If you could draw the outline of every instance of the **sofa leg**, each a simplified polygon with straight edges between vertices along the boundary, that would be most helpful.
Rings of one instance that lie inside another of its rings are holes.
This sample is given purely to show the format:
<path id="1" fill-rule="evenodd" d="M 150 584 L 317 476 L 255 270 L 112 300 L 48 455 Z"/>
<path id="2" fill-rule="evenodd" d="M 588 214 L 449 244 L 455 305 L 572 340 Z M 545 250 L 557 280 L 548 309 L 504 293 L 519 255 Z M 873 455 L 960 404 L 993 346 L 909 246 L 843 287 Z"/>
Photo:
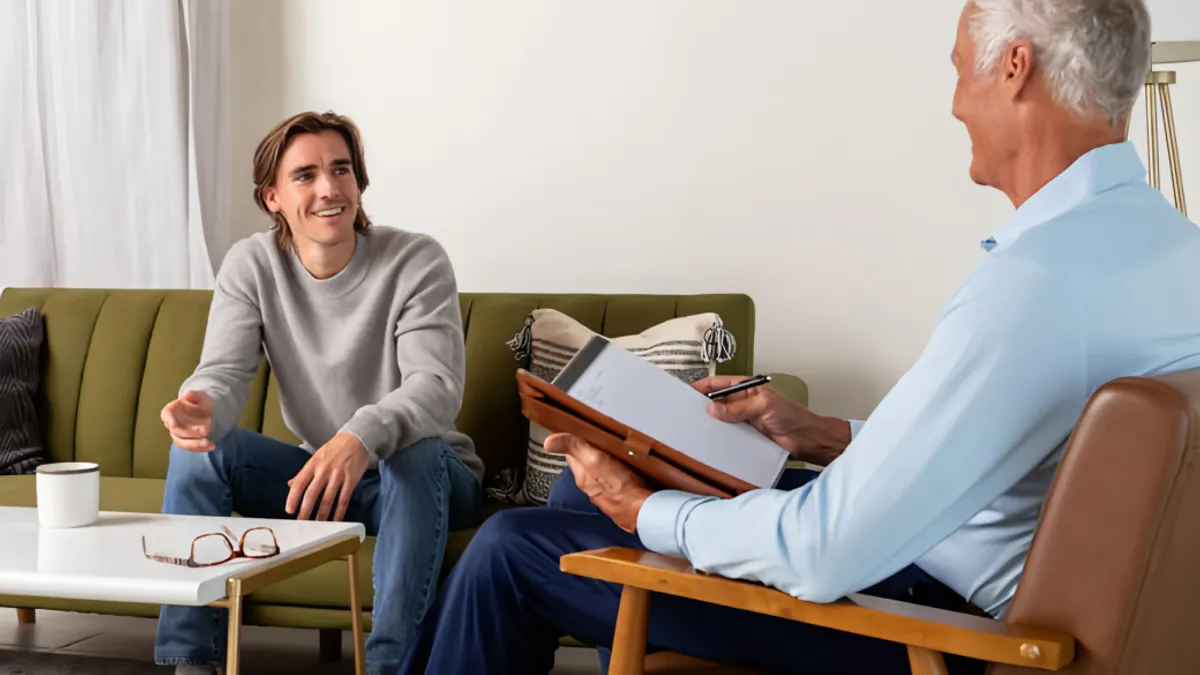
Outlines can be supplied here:
<path id="1" fill-rule="evenodd" d="M 36 610 L 32 608 L 16 608 L 18 619 L 18 624 L 36 624 Z"/>
<path id="2" fill-rule="evenodd" d="M 319 658 L 321 662 L 336 662 L 340 661 L 342 653 L 342 631 L 337 629 L 319 629 L 320 638 L 319 641 Z"/>

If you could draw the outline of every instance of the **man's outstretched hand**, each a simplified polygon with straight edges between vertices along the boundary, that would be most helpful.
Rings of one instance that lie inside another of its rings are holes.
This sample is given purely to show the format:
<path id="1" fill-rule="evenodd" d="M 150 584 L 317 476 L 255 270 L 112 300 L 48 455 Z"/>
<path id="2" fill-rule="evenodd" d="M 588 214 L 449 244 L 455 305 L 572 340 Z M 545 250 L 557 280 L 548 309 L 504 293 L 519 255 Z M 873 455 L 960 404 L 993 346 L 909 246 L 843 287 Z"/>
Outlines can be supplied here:
<path id="1" fill-rule="evenodd" d="M 368 464 L 368 453 L 361 441 L 354 435 L 342 432 L 336 435 L 314 453 L 297 475 L 288 482 L 290 489 L 286 504 L 286 513 L 296 514 L 299 507 L 298 520 L 308 520 L 318 506 L 317 500 L 320 499 L 319 508 L 315 513 L 315 520 L 329 520 L 332 511 L 333 520 L 340 521 L 344 519 L 354 489 L 366 471 Z"/>
<path id="2" fill-rule="evenodd" d="M 160 419 L 169 433 L 173 443 L 179 448 L 194 452 L 207 452 L 214 449 L 215 445 L 209 438 L 212 428 L 213 402 L 209 395 L 200 391 L 188 390 L 181 397 L 170 402 L 161 410 Z"/>
<path id="3" fill-rule="evenodd" d="M 558 433 L 547 437 L 544 446 L 546 451 L 564 456 L 581 491 L 588 496 L 592 503 L 615 522 L 624 531 L 634 534 L 641 506 L 652 493 L 645 481 L 624 463 L 581 439 L 570 434 Z"/>

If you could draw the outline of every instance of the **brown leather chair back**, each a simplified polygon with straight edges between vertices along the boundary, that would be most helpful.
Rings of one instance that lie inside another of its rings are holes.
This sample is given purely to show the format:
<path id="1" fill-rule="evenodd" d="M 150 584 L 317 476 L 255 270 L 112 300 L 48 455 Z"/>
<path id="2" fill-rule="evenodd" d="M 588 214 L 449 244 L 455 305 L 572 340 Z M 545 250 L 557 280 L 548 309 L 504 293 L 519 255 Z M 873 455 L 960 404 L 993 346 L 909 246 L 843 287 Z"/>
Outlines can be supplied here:
<path id="1" fill-rule="evenodd" d="M 1077 637 L 1077 660 L 1061 672 L 1076 675 L 1167 675 L 1200 673 L 1200 476 L 1197 470 L 1197 454 L 1200 450 L 1200 369 L 1162 377 L 1118 379 L 1101 387 L 1089 401 L 1072 435 L 1048 497 L 1021 582 L 1004 620 L 1011 623 L 1059 630 Z M 1024 668 L 992 665 L 988 675 L 1013 675 L 1040 672 Z"/>

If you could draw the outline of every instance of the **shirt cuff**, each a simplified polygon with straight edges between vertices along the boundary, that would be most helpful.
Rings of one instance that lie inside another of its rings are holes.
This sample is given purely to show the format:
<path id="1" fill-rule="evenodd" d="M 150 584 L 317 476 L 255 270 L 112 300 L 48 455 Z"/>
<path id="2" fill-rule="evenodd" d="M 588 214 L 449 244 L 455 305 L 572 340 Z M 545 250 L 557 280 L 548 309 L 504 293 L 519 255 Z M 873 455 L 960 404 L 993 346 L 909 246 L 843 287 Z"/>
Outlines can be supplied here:
<path id="1" fill-rule="evenodd" d="M 637 518 L 637 533 L 643 545 L 650 551 L 671 557 L 684 558 L 685 554 L 682 540 L 682 526 L 688 514 L 696 505 L 711 499 L 684 492 L 667 490 L 654 493 L 644 501 Z"/>
<path id="2" fill-rule="evenodd" d="M 867 421 L 861 420 L 848 420 L 850 427 L 851 441 L 853 441 Z"/>

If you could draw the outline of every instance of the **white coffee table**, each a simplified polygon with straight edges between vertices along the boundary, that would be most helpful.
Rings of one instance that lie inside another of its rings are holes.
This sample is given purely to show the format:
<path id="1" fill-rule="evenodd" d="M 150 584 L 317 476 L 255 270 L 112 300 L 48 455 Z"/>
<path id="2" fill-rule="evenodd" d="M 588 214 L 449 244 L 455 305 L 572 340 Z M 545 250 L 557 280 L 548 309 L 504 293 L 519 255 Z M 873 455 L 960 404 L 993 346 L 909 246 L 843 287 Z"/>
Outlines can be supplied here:
<path id="1" fill-rule="evenodd" d="M 0 507 L 0 594 L 156 604 L 224 607 L 229 610 L 226 673 L 237 674 L 243 598 L 259 589 L 336 559 L 346 559 L 349 569 L 350 606 L 357 674 L 365 675 L 365 659 L 360 599 L 357 588 L 357 553 L 366 534 L 363 524 L 347 523 L 102 512 L 96 525 L 66 530 L 39 530 L 36 508 Z M 187 559 L 194 537 L 220 531 L 223 524 L 239 535 L 251 526 L 271 527 L 279 542 L 280 554 L 270 558 L 253 560 L 242 558 L 211 567 L 187 567 L 148 560 L 143 554 L 142 537 L 146 537 L 149 552 Z"/>

